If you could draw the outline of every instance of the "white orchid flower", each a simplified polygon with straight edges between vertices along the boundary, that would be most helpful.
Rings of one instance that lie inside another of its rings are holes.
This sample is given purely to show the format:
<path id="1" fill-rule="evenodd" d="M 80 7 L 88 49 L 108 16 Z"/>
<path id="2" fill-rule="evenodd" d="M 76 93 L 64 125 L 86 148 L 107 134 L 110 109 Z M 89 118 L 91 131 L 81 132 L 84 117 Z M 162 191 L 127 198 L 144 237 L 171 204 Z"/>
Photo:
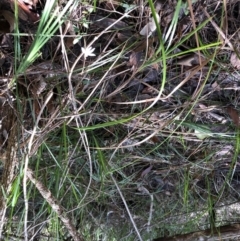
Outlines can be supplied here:
<path id="1" fill-rule="evenodd" d="M 85 59 L 90 56 L 97 56 L 93 53 L 95 49 L 96 48 L 92 48 L 91 46 L 86 48 L 82 47 L 81 48 L 81 49 Z"/>

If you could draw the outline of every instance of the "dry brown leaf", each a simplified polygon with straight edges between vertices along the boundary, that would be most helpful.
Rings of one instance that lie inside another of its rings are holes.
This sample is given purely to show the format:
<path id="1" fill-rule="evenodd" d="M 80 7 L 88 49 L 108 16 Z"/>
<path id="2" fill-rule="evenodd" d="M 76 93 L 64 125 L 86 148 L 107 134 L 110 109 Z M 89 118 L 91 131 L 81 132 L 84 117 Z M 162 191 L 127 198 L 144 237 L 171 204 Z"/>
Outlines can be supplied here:
<path id="1" fill-rule="evenodd" d="M 158 41 L 158 37 L 154 37 L 152 38 L 147 41 L 146 40 L 146 39 L 141 40 L 139 43 L 137 43 L 133 50 L 136 52 L 144 51 L 145 52 L 147 48 L 149 48 L 150 45 L 151 47 L 154 43 L 158 43 L 159 39 Z"/>
<path id="2" fill-rule="evenodd" d="M 17 4 L 19 8 L 18 7 L 18 12 L 19 18 L 25 21 L 31 20 L 29 21 L 35 22 L 39 20 L 40 18 L 38 13 L 34 12 L 30 10 L 35 10 L 35 5 L 37 2 L 37 0 L 32 0 L 30 5 L 29 3 L 27 2 L 31 0 L 18 0 Z M 14 0 L 10 0 L 12 10 L 14 11 L 15 9 L 15 2 Z"/>
<path id="3" fill-rule="evenodd" d="M 136 69 L 142 64 L 143 52 L 135 52 L 133 50 L 131 56 L 130 54 L 129 63 L 126 65 L 131 66 L 132 66 L 133 71 L 134 70 Z"/>
<path id="4" fill-rule="evenodd" d="M 127 31 L 127 30 L 129 27 L 130 26 L 126 23 L 122 21 L 116 21 L 116 19 L 103 17 L 103 16 L 95 14 L 91 15 L 90 16 L 90 20 L 92 21 L 92 25 L 97 27 L 100 28 L 108 28 L 109 26 L 113 26 L 109 29 L 118 30 L 122 30 Z"/>
<path id="5" fill-rule="evenodd" d="M 154 17 L 150 18 L 149 22 L 146 24 L 140 32 L 140 35 L 148 37 L 151 35 L 152 35 L 152 33 L 157 29 L 154 19 L 152 18 Z M 160 20 L 160 18 L 158 14 L 156 13 L 157 22 L 161 21 Z"/>
<path id="6" fill-rule="evenodd" d="M 33 107 L 34 113 L 36 117 L 39 115 L 41 109 L 40 104 L 38 100 L 39 99 L 34 99 L 33 102 Z"/>
<path id="7" fill-rule="evenodd" d="M 189 16 L 185 16 L 178 24 L 177 29 L 177 33 L 178 39 L 182 39 L 181 38 L 185 31 L 189 26 L 189 24 L 191 21 L 189 18 Z"/>
<path id="8" fill-rule="evenodd" d="M 74 38 L 72 37 L 68 37 L 68 35 L 65 39 L 64 37 L 64 40 L 66 48 L 68 48 L 68 49 L 74 46 Z"/>
<path id="9" fill-rule="evenodd" d="M 239 117 L 238 111 L 234 108 L 230 106 L 226 108 L 227 113 L 228 113 L 233 121 L 234 124 L 238 127 L 240 126 Z"/>
<path id="10" fill-rule="evenodd" d="M 153 136 L 150 140 L 154 143 L 160 143 L 160 139 L 156 136 Z"/>
<path id="11" fill-rule="evenodd" d="M 151 95 L 156 93 L 155 89 L 151 87 L 147 87 L 149 86 L 145 87 L 141 92 L 143 94 L 147 94 L 147 96 Z M 154 137 L 149 140 L 151 140 L 155 143 L 159 143 L 159 139 L 158 142 L 155 136 Z"/>
<path id="12" fill-rule="evenodd" d="M 123 32 L 118 32 L 117 35 L 116 41 L 120 43 L 120 44 L 126 41 L 129 41 L 129 43 L 132 43 L 136 41 L 136 38 L 131 31 L 125 31 Z"/>
<path id="13" fill-rule="evenodd" d="M 12 12 L 5 10 L 0 10 L 0 18 L 2 18 L 2 20 L 0 22 L 0 33 L 9 33 L 13 31 L 14 27 L 14 14 Z"/>
<path id="14" fill-rule="evenodd" d="M 105 4 L 105 8 L 108 10 L 110 10 L 114 11 L 121 3 L 121 1 L 119 0 L 100 0 L 100 3 L 104 2 L 103 3 Z"/>
<path id="15" fill-rule="evenodd" d="M 54 98 L 52 97 L 47 104 L 47 109 L 48 113 L 53 114 L 56 109 L 56 105 L 54 101 Z"/>
<path id="16" fill-rule="evenodd" d="M 69 21 L 68 20 L 65 24 L 66 32 L 66 37 L 64 39 L 65 45 L 68 49 L 69 48 L 73 47 L 75 43 L 74 42 L 75 38 L 71 36 L 67 36 L 70 35 L 75 35 L 74 28 L 71 22 Z"/>
<path id="17" fill-rule="evenodd" d="M 221 88 L 217 82 L 216 80 L 212 85 L 212 89 L 213 88 L 218 91 L 222 90 L 221 89 Z"/>
<path id="18" fill-rule="evenodd" d="M 235 52 L 234 51 L 231 55 L 230 61 L 233 67 L 237 68 L 239 71 L 240 67 L 240 60 Z"/>
<path id="19" fill-rule="evenodd" d="M 200 109 L 204 109 L 203 110 L 207 109 L 207 106 L 203 104 L 200 103 L 199 105 Z"/>
<path id="20" fill-rule="evenodd" d="M 35 9 L 38 2 L 38 0 L 23 0 L 24 3 L 30 6 L 34 7 L 34 9 Z"/>
<path id="21" fill-rule="evenodd" d="M 148 174 L 151 170 L 153 166 L 151 164 L 149 167 L 144 170 L 141 174 L 141 178 L 142 178 Z"/>
<path id="22" fill-rule="evenodd" d="M 194 55 L 185 56 L 178 60 L 177 63 L 179 65 L 188 66 L 192 67 L 191 66 L 199 65 L 200 64 L 199 61 L 199 56 L 196 54 L 192 54 Z M 203 60 L 204 62 L 204 58 L 202 57 L 200 57 L 202 62 Z"/>
<path id="23" fill-rule="evenodd" d="M 31 91 L 36 97 L 40 95 L 45 89 L 47 84 L 42 76 L 40 75 L 39 77 L 33 80 L 32 81 L 30 85 L 30 89 Z"/>
<path id="24" fill-rule="evenodd" d="M 231 145 L 227 145 L 222 147 L 221 148 L 218 152 L 217 150 L 216 155 L 218 156 L 223 156 L 230 155 L 233 150 L 233 146 Z"/>
<path id="25" fill-rule="evenodd" d="M 171 22 L 173 18 L 174 12 L 173 10 L 172 12 L 169 12 L 168 15 L 167 13 L 165 17 L 161 18 L 161 25 L 165 27 L 169 25 Z"/>
<path id="26" fill-rule="evenodd" d="M 151 46 L 149 46 L 147 56 L 149 59 L 153 57 L 155 53 L 155 48 L 154 48 Z M 159 67 L 159 63 L 154 63 L 150 66 L 152 67 L 158 71 Z"/>

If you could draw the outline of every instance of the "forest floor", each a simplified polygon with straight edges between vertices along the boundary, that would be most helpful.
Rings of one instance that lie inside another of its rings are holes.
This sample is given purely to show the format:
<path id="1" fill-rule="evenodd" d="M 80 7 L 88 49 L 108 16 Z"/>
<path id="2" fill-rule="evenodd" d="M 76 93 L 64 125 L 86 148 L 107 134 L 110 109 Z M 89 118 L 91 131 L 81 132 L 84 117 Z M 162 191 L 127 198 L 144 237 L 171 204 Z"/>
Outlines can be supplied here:
<path id="1" fill-rule="evenodd" d="M 239 50 L 240 2 L 236 0 L 206 0 L 115 1 L 45 0 L 2 0 L 0 5 L 0 159 L 2 164 L 0 210 L 0 237 L 4 240 L 74 240 L 78 241 L 109 240 L 198 240 L 202 235 L 205 240 L 220 240 L 227 235 L 228 240 L 237 240 L 240 209 L 239 197 L 240 189 L 240 168 L 239 164 L 240 136 L 239 108 L 240 94 L 239 72 L 240 68 Z"/>

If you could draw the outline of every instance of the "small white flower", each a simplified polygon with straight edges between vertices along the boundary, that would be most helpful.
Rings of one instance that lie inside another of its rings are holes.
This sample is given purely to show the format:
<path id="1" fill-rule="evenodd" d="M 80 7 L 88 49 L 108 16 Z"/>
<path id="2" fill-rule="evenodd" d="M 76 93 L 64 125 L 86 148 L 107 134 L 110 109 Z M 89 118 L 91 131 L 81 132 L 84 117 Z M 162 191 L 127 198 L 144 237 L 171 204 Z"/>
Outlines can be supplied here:
<path id="1" fill-rule="evenodd" d="M 82 47 L 81 49 L 85 59 L 89 56 L 97 56 L 93 53 L 95 49 L 96 48 L 92 48 L 91 46 L 86 48 Z"/>

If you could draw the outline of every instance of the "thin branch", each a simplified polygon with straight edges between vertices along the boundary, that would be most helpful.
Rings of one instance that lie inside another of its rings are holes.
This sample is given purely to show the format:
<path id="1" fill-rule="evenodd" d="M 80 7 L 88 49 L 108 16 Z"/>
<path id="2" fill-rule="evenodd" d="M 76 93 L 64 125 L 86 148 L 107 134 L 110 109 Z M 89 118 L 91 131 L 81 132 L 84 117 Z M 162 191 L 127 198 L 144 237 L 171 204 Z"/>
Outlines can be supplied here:
<path id="1" fill-rule="evenodd" d="M 29 168 L 28 168 L 26 173 L 27 177 L 35 186 L 43 197 L 48 203 L 51 207 L 56 213 L 69 233 L 72 237 L 74 241 L 84 241 L 84 240 L 77 231 L 72 222 L 65 212 L 63 207 L 58 203 L 58 201 L 46 187 L 38 180 L 34 177 L 33 171 Z"/>

